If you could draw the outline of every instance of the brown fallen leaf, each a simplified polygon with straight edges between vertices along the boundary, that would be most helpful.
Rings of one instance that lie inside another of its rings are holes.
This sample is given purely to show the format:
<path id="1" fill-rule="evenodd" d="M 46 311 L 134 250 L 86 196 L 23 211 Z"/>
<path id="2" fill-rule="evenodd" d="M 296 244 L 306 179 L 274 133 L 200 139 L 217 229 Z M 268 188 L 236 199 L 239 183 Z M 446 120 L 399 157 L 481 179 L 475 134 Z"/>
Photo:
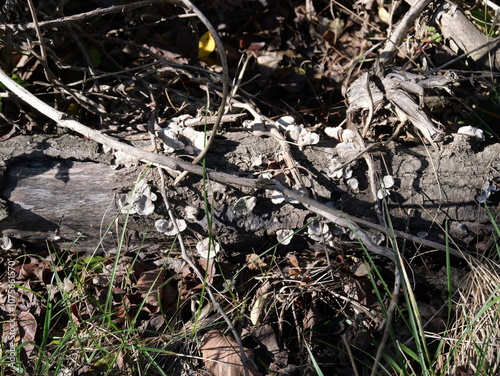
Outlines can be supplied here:
<path id="1" fill-rule="evenodd" d="M 288 364 L 288 353 L 286 349 L 278 344 L 275 332 L 269 323 L 256 327 L 252 327 L 249 331 L 250 336 L 257 342 L 262 350 L 265 351 L 266 355 L 270 358 L 268 367 L 270 371 L 278 371 Z M 261 357 L 260 361 L 264 361 Z"/>
<path id="2" fill-rule="evenodd" d="M 15 338 L 9 338 L 9 336 L 4 336 L 4 341 L 5 343 L 13 341 L 16 345 L 21 344 L 26 344 L 22 347 L 26 358 L 29 358 L 31 353 L 34 349 L 33 341 L 34 343 L 37 327 L 37 323 L 35 318 L 32 314 L 28 312 L 23 311 L 18 313 L 16 319 L 11 321 L 7 321 L 3 332 L 15 334 Z"/>
<path id="3" fill-rule="evenodd" d="M 153 270 L 147 271 L 142 274 L 137 282 L 136 286 L 140 295 L 146 302 L 144 309 L 150 313 L 154 313 L 158 311 L 163 291 L 158 289 L 160 285 L 164 282 L 164 270 L 160 269 Z"/>
<path id="4" fill-rule="evenodd" d="M 215 329 L 205 334 L 201 348 L 202 354 L 206 368 L 216 376 L 244 376 L 245 373 L 240 354 L 240 348 L 234 339 L 221 333 Z M 248 359 L 248 371 L 250 376 L 258 376 L 262 375 L 257 369 L 254 363 L 254 355 L 253 350 L 245 348 L 245 353 Z"/>
<path id="5" fill-rule="evenodd" d="M 246 255 L 246 261 L 248 264 L 248 269 L 254 271 L 259 271 L 266 268 L 268 266 L 260 257 L 260 256 L 254 253 L 253 253 Z"/>

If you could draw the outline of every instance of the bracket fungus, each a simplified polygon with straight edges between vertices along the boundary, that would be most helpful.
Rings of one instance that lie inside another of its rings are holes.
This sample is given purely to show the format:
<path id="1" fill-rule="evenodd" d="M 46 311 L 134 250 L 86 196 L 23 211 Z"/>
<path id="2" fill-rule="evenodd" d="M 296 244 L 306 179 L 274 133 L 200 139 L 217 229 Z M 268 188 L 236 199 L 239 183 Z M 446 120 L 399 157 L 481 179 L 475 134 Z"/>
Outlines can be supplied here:
<path id="1" fill-rule="evenodd" d="M 177 223 L 178 232 L 176 229 L 172 221 L 164 219 L 160 219 L 155 222 L 155 226 L 157 230 L 158 231 L 168 236 L 174 236 L 183 231 L 187 228 L 187 226 L 186 222 L 182 219 L 176 219 L 176 225 Z"/>
<path id="2" fill-rule="evenodd" d="M 158 200 L 157 199 L 157 195 L 151 191 L 151 188 L 145 181 L 141 180 L 137 184 L 134 190 L 127 195 L 122 196 L 120 199 L 120 203 L 121 213 L 126 214 L 138 214 L 144 216 L 148 215 L 153 213 L 155 209 L 154 201 Z"/>

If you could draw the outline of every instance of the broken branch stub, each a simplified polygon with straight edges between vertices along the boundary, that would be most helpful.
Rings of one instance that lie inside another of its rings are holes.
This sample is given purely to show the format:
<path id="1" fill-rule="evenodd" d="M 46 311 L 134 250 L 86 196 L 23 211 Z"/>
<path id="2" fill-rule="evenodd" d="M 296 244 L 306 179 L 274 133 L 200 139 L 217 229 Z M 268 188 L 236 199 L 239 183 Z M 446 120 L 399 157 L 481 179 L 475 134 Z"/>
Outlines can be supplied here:
<path id="1" fill-rule="evenodd" d="M 464 13 L 459 9 L 457 5 L 444 2 L 440 9 L 436 15 L 436 21 L 440 28 L 443 37 L 448 40 L 451 48 L 456 54 L 463 53 L 467 56 L 469 64 L 474 68 L 478 70 L 500 70 L 500 38 L 491 38 L 486 35 L 474 25 Z"/>

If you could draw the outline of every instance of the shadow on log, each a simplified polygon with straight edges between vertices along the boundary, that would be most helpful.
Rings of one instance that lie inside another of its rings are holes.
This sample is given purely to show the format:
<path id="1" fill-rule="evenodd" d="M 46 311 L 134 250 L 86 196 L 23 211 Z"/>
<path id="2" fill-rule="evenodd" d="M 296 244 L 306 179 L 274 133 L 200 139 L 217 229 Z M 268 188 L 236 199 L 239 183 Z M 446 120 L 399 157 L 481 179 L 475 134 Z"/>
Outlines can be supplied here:
<path id="1" fill-rule="evenodd" d="M 116 194 L 132 189 L 141 169 L 113 170 L 110 166 L 113 156 L 102 153 L 98 144 L 72 136 L 66 135 L 61 137 L 21 136 L 0 143 L 0 153 L 3 157 L 3 165 L 0 169 L 3 177 L 2 198 L 7 202 L 8 212 L 0 212 L 0 230 L 5 235 L 25 241 L 41 244 L 60 236 L 66 246 L 78 238 L 77 249 L 84 251 L 93 251 L 118 210 L 115 203 Z M 406 147 L 399 144 L 381 152 L 372 154 L 379 167 L 380 176 L 391 174 L 396 182 L 388 199 L 389 212 L 396 229 L 427 235 L 431 240 L 443 241 L 443 225 L 448 220 L 453 237 L 463 245 L 471 244 L 491 230 L 485 209 L 474 201 L 486 181 L 493 181 L 498 177 L 500 169 L 500 145 L 491 145 L 476 153 L 455 141 L 439 150 L 429 150 L 422 146 Z M 244 245 L 247 250 L 257 249 L 270 240 L 275 243 L 275 232 L 280 229 L 298 229 L 314 216 L 299 205 L 290 203 L 272 204 L 269 193 L 209 182 L 208 189 L 213 210 L 214 231 L 218 240 L 226 249 L 237 248 Z M 365 176 L 366 169 L 361 161 L 354 171 L 361 184 L 358 192 L 351 192 L 342 179 L 331 179 L 327 176 L 328 162 L 332 157 L 332 145 L 324 144 L 294 151 L 294 157 L 309 175 L 309 189 L 315 192 L 319 201 L 332 203 L 350 215 L 377 222 Z M 266 170 L 264 166 L 252 166 L 252 156 L 257 154 L 267 161 L 276 156 L 276 147 L 271 137 L 256 140 L 254 136 L 241 132 L 228 132 L 216 140 L 216 145 L 207 160 L 208 167 L 240 176 L 251 176 Z M 175 187 L 171 185 L 173 178 L 169 178 L 167 193 L 178 216 L 186 218 L 186 207 L 194 207 L 198 212 L 196 218 L 187 219 L 190 234 L 206 235 L 202 182 L 198 176 L 191 176 L 184 181 L 184 186 Z M 143 233 L 148 233 L 144 246 L 150 246 L 160 240 L 168 248 L 164 238 L 155 232 L 154 221 L 166 216 L 162 204 L 156 203 L 156 212 L 149 217 L 131 221 L 131 229 L 137 233 L 139 243 Z M 237 200 L 246 195 L 257 195 L 257 203 L 254 209 L 242 218 L 233 209 Z M 105 247 L 116 247 L 116 238 L 110 233 L 106 238 Z M 489 202 L 494 216 L 497 209 Z M 153 175 L 147 177 L 155 185 Z"/>

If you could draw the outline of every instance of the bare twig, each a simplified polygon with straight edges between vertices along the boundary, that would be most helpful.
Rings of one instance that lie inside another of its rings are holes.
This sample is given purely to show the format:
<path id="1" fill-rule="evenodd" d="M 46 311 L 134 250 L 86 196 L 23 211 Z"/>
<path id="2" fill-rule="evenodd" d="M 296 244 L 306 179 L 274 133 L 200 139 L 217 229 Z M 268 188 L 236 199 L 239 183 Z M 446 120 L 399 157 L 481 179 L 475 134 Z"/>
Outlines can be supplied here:
<path id="1" fill-rule="evenodd" d="M 355 376 L 360 376 L 359 372 L 357 368 L 356 361 L 352 352 L 351 345 L 347 340 L 345 334 L 342 334 L 342 339 L 345 347 L 348 353 L 352 368 Z"/>
<path id="2" fill-rule="evenodd" d="M 94 17 L 106 15 L 106 14 L 119 13 L 129 10 L 137 9 L 143 7 L 163 3 L 170 3 L 178 5 L 181 4 L 180 0 L 146 0 L 144 1 L 139 1 L 121 5 L 116 5 L 105 8 L 99 8 L 91 11 L 47 21 L 43 21 L 38 24 L 40 28 L 51 27 L 62 25 L 72 22 L 79 21 Z M 37 27 L 34 21 L 26 24 L 0 24 L 0 30 L 5 30 L 22 31 L 34 29 Z"/>
<path id="3" fill-rule="evenodd" d="M 170 219 L 176 232 L 183 259 L 190 267 L 200 281 L 200 282 L 205 284 L 206 290 L 213 305 L 225 321 L 232 333 L 235 340 L 239 347 L 242 364 L 245 374 L 245 376 L 249 376 L 248 360 L 240 335 L 222 306 L 219 303 L 214 293 L 212 285 L 208 282 L 196 265 L 191 259 L 188 254 L 185 247 L 182 235 L 177 225 L 175 216 L 171 207 L 165 191 L 165 177 L 162 169 L 158 167 L 158 171 L 160 176 L 160 191 Z"/>
<path id="4" fill-rule="evenodd" d="M 412 5 L 409 11 L 405 15 L 398 26 L 396 28 L 393 34 L 389 38 L 384 48 L 379 57 L 381 66 L 384 67 L 388 66 L 394 58 L 396 50 L 407 36 L 408 30 L 423 11 L 429 4 L 433 0 L 419 0 L 416 4 Z"/>
<path id="5" fill-rule="evenodd" d="M 461 54 L 440 66 L 434 69 L 429 74 L 433 74 L 440 71 L 449 66 L 461 60 L 466 58 L 473 53 L 478 51 L 482 49 L 499 43 L 500 41 L 500 37 L 497 37 L 484 44 L 481 45 Z"/>
<path id="6" fill-rule="evenodd" d="M 370 87 L 370 74 L 368 71 L 364 73 L 366 77 L 366 81 L 364 87 L 365 90 L 368 97 L 368 114 L 365 120 L 364 121 L 365 123 L 363 127 L 362 134 L 361 134 L 363 138 L 365 138 L 370 128 L 372 121 L 374 113 L 374 106 L 372 93 Z"/>
<path id="7" fill-rule="evenodd" d="M 378 347 L 374 362 L 372 367 L 371 376 L 376 376 L 378 367 L 383 354 L 391 329 L 395 311 L 396 310 L 399 296 L 399 292 L 401 285 L 401 279 L 400 268 L 403 268 L 402 259 L 398 252 L 397 258 L 398 260 L 395 266 L 395 278 L 394 285 L 391 298 L 389 305 L 387 309 L 387 316 L 385 322 L 384 332 L 379 346 Z"/>
<path id="8" fill-rule="evenodd" d="M 218 116 L 209 116 L 207 117 L 199 117 L 187 119 L 182 121 L 182 126 L 192 127 L 196 127 L 203 126 L 206 124 L 214 124 Z M 236 114 L 227 114 L 222 117 L 221 122 L 222 123 L 234 122 L 246 116 L 246 114 L 242 113 Z"/>
<path id="9" fill-rule="evenodd" d="M 36 34 L 38 38 L 40 46 L 40 50 L 41 56 L 45 64 L 44 69 L 45 76 L 49 82 L 53 83 L 53 73 L 49 70 L 48 66 L 47 51 L 46 53 L 45 43 L 42 35 L 37 16 L 35 6 L 34 8 L 33 0 L 28 0 L 29 7 L 35 28 Z"/>
<path id="10" fill-rule="evenodd" d="M 455 53 L 465 52 L 466 56 L 470 59 L 469 63 L 477 69 L 492 70 L 500 70 L 500 57 L 499 38 L 494 39 L 485 35 L 485 33 L 477 28 L 471 20 L 459 9 L 457 5 L 445 2 L 442 5 L 436 15 L 436 21 L 440 28 L 441 33 L 446 40 L 450 41 L 450 46 Z"/>
<path id="11" fill-rule="evenodd" d="M 208 140 L 204 148 L 196 158 L 195 157 L 191 164 L 197 164 L 204 158 L 213 143 L 223 116 L 225 113 L 226 104 L 229 93 L 229 80 L 227 60 L 224 46 L 215 28 L 201 11 L 189 0 L 181 0 L 182 4 L 191 11 L 201 20 L 211 34 L 215 41 L 222 68 L 222 95 L 216 119 L 212 128 L 212 131 Z M 177 177 L 176 181 L 177 183 L 183 179 L 187 174 L 186 170 L 182 174 Z"/>

